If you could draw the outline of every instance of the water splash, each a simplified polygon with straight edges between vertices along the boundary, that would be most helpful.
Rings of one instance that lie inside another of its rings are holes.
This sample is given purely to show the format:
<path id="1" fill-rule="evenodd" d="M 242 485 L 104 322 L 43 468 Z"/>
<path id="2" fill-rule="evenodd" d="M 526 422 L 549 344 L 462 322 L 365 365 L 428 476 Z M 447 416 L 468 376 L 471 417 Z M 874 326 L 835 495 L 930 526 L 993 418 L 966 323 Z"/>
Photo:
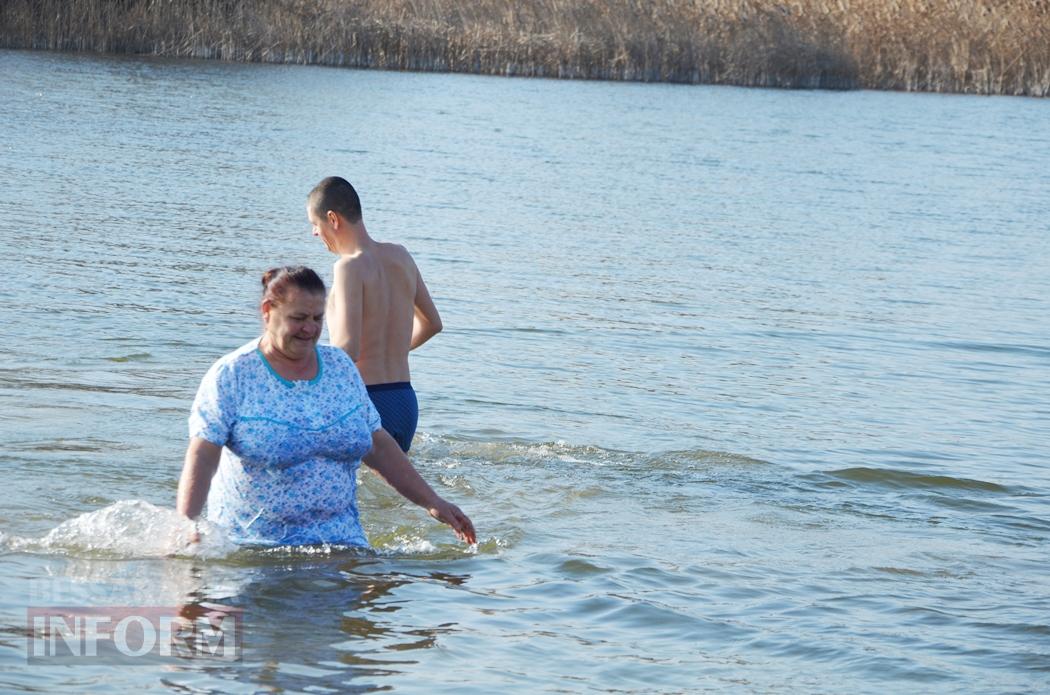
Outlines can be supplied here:
<path id="1" fill-rule="evenodd" d="M 428 555 L 438 552 L 438 547 L 428 540 L 424 538 L 419 538 L 403 536 L 399 535 L 384 544 L 381 549 L 381 554 L 398 555 Z"/>
<path id="2" fill-rule="evenodd" d="M 104 508 L 83 514 L 61 523 L 41 539 L 34 539 L 11 536 L 0 537 L 0 546 L 15 551 L 53 553 L 81 557 L 102 557 L 128 559 L 179 556 L 192 556 L 210 558 L 228 556 L 237 550 L 237 546 L 225 536 L 221 530 L 205 520 L 198 521 L 198 525 L 169 508 L 163 508 L 141 500 L 121 500 Z M 192 542 L 193 535 L 199 531 L 199 542 Z"/>

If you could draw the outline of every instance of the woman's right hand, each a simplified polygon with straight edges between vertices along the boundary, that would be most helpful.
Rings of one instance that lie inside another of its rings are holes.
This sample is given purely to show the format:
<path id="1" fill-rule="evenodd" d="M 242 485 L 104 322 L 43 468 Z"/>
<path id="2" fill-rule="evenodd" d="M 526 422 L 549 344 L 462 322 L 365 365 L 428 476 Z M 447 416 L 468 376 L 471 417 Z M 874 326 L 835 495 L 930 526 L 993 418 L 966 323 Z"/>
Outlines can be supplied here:
<path id="1" fill-rule="evenodd" d="M 471 545 L 476 544 L 476 533 L 470 518 L 457 506 L 439 497 L 437 501 L 427 509 L 430 516 L 450 526 L 457 537 L 461 540 Z"/>

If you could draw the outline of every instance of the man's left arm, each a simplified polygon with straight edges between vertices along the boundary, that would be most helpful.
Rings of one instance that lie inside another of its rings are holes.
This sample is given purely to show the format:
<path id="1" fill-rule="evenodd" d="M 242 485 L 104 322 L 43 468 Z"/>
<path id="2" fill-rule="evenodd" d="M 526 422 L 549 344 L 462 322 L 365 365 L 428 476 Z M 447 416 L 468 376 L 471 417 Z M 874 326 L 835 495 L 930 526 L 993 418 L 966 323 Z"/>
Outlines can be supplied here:
<path id="1" fill-rule="evenodd" d="M 413 329 L 410 350 L 417 348 L 442 330 L 443 326 L 440 316 L 431 296 L 418 268 L 416 268 L 416 291 L 413 302 L 414 306 Z"/>

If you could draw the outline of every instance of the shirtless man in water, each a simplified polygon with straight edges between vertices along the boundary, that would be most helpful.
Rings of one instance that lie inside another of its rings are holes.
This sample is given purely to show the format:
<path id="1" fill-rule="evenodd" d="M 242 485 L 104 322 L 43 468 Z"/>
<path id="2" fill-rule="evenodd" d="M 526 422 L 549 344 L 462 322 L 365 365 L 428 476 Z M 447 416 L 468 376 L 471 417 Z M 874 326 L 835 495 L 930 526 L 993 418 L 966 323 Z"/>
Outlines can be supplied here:
<path id="1" fill-rule="evenodd" d="M 410 380 L 408 354 L 442 330 L 441 319 L 420 273 L 408 251 L 403 246 L 372 240 L 364 225 L 359 197 L 350 183 L 340 177 L 329 177 L 321 181 L 308 195 L 307 212 L 313 231 L 338 258 L 334 265 L 333 281 L 326 311 L 331 344 L 342 348 L 354 360 L 386 430 L 405 452 L 409 450 L 418 419 L 418 404 Z"/>

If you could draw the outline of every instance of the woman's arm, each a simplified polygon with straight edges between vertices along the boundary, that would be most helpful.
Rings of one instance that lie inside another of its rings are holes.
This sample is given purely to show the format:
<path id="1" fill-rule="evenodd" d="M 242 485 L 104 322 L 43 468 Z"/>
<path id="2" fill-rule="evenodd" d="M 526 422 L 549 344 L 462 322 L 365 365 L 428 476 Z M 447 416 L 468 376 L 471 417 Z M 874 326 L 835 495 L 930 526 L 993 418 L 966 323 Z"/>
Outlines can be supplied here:
<path id="1" fill-rule="evenodd" d="M 393 488 L 408 500 L 426 509 L 432 517 L 450 526 L 458 538 L 470 544 L 476 543 L 476 535 L 472 522 L 457 506 L 446 501 L 435 492 L 418 473 L 392 437 L 384 429 L 378 429 L 373 434 L 373 445 L 371 451 L 363 458 L 363 462 L 371 468 Z"/>
<path id="2" fill-rule="evenodd" d="M 211 482 L 219 464 L 222 447 L 198 437 L 192 437 L 185 455 L 184 464 L 179 483 L 176 502 L 176 511 L 189 519 L 195 519 L 200 515 L 207 498 Z"/>

